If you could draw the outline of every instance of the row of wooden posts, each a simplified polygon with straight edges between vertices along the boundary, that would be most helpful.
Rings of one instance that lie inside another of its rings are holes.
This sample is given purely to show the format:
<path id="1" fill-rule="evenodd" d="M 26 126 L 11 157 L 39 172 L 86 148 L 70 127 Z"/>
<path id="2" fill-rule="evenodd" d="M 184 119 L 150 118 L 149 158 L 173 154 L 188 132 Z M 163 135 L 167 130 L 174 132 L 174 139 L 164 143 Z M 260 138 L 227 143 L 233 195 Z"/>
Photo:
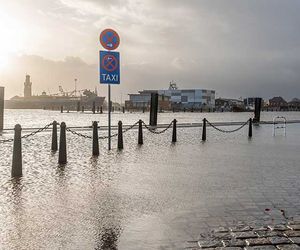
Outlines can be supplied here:
<path id="1" fill-rule="evenodd" d="M 103 114 L 103 107 L 101 106 L 97 106 L 97 107 L 96 109 L 95 103 L 94 101 L 92 108 L 92 113 L 95 114 L 96 112 L 102 114 Z M 81 112 L 84 113 L 85 111 L 85 106 L 81 106 Z M 60 112 L 63 113 L 64 111 L 64 106 L 61 106 L 60 108 Z M 80 106 L 77 107 L 77 112 L 80 112 Z M 122 112 L 125 113 L 125 107 L 122 107 Z M 114 107 L 112 107 L 112 112 L 114 112 Z M 67 112 L 69 112 L 69 109 L 67 109 Z"/>
<path id="2" fill-rule="evenodd" d="M 59 151 L 58 159 L 58 163 L 63 165 L 67 163 L 67 155 L 66 132 L 67 129 L 65 121 L 60 124 L 60 131 L 59 146 L 58 143 L 57 128 L 58 124 L 55 120 L 52 124 L 52 136 L 51 151 L 54 152 Z M 14 129 L 15 133 L 14 134 L 13 157 L 11 175 L 13 177 L 18 177 L 22 176 L 22 139 L 21 132 L 22 130 L 21 125 L 17 124 Z M 93 135 L 92 136 L 92 156 L 99 156 L 99 145 L 98 126 L 98 122 L 95 120 L 92 124 Z M 118 140 L 117 147 L 119 150 L 123 150 L 123 128 L 122 121 L 118 121 Z M 143 121 L 139 119 L 138 124 L 138 144 L 141 145 L 143 144 Z M 172 122 L 173 126 L 172 141 L 174 144 L 177 140 L 177 122 L 175 118 Z"/>
<path id="3" fill-rule="evenodd" d="M 55 120 L 52 124 L 52 136 L 51 151 L 55 152 L 59 149 L 58 162 L 60 164 L 67 164 L 67 156 L 66 133 L 67 128 L 65 122 L 60 123 L 60 131 L 59 146 L 58 148 L 57 126 L 58 124 Z M 13 157 L 11 175 L 13 177 L 18 177 L 22 176 L 22 148 L 21 125 L 17 124 L 14 129 L 15 133 L 14 134 Z M 98 122 L 94 121 L 92 124 L 93 135 L 92 136 L 92 156 L 99 156 L 99 145 L 98 126 Z M 118 121 L 118 139 L 117 148 L 122 151 L 123 148 L 123 134 L 122 121 Z M 143 121 L 139 119 L 138 124 L 138 144 L 141 145 L 143 144 Z M 177 140 L 177 121 L 175 118 L 172 122 L 173 127 L 172 134 L 172 143 L 175 143 Z M 206 141 L 206 134 L 207 120 L 208 119 L 204 118 L 202 128 L 202 141 Z M 252 138 L 252 120 L 250 117 L 249 122 L 248 138 Z"/>

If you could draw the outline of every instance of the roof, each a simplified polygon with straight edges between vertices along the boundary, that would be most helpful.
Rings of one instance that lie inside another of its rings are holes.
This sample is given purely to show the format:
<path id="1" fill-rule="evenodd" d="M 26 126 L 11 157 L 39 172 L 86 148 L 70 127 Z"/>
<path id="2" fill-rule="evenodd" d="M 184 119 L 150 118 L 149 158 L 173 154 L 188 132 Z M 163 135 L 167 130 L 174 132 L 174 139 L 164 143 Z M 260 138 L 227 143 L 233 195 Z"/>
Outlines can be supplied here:
<path id="1" fill-rule="evenodd" d="M 269 102 L 282 103 L 288 103 L 280 96 L 276 97 L 271 98 L 273 99 L 269 99 Z"/>

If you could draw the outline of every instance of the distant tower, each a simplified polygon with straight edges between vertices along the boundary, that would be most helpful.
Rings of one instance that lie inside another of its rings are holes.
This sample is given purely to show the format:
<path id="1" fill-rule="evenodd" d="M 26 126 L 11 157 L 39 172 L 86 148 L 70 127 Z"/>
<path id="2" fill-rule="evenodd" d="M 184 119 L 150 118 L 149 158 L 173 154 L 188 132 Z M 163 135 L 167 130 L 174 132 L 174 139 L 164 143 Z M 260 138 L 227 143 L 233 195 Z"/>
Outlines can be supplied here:
<path id="1" fill-rule="evenodd" d="M 26 75 L 26 79 L 24 83 L 24 97 L 27 98 L 32 96 L 32 92 L 31 87 L 32 89 L 32 83 L 30 81 L 30 75 Z"/>

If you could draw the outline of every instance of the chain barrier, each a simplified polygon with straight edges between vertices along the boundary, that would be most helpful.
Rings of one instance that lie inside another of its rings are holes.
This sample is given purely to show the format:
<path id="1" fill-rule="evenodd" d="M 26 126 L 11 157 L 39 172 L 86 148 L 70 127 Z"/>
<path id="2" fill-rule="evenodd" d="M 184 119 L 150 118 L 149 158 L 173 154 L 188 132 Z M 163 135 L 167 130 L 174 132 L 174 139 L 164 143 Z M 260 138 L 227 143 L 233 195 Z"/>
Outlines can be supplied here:
<path id="1" fill-rule="evenodd" d="M 36 135 L 36 134 L 41 132 L 47 129 L 51 126 L 53 125 L 53 123 L 49 123 L 51 124 L 48 124 L 44 127 L 37 130 L 33 132 L 22 136 L 21 138 L 23 139 Z M 3 144 L 9 142 L 13 142 L 14 140 L 12 137 L 11 139 L 1 140 L 0 139 L 0 144 Z"/>
<path id="2" fill-rule="evenodd" d="M 143 120 L 142 122 L 143 124 L 146 129 L 150 132 L 154 134 L 161 134 L 165 132 L 172 126 L 173 122 L 173 121 L 164 129 L 160 131 L 155 131 L 156 128 L 152 128 L 147 125 Z"/>
<path id="3" fill-rule="evenodd" d="M 15 140 L 13 138 L 11 139 L 0 140 L 0 144 L 9 143 L 7 142 L 12 142 Z"/>
<path id="4" fill-rule="evenodd" d="M 231 133 L 239 131 L 241 129 L 248 124 L 249 120 L 248 120 L 238 128 L 233 130 L 224 130 L 217 127 L 211 123 L 207 120 L 206 120 L 209 125 L 215 129 L 221 132 L 226 133 Z"/>
<path id="5" fill-rule="evenodd" d="M 121 132 L 123 133 L 123 134 L 127 132 L 133 128 L 138 124 L 138 121 L 132 125 Z M 108 139 L 108 136 L 100 136 L 97 138 L 102 139 Z M 111 137 L 114 137 L 118 135 L 118 133 L 111 135 Z"/>
<path id="6" fill-rule="evenodd" d="M 89 136 L 75 131 L 67 127 L 66 130 L 67 131 L 71 133 L 80 137 L 91 139 L 92 139 L 92 136 Z"/>
<path id="7" fill-rule="evenodd" d="M 21 137 L 22 139 L 30 137 L 36 135 L 36 134 L 41 132 L 47 129 L 54 124 L 52 123 L 50 123 L 44 127 L 37 130 L 33 132 L 28 134 Z"/>
<path id="8" fill-rule="evenodd" d="M 75 131 L 69 128 L 66 128 L 66 132 L 67 131 L 71 133 L 80 137 L 91 139 L 94 137 L 87 135 L 86 135 Z M 137 122 L 135 123 L 129 127 L 124 130 L 123 129 L 123 134 L 125 133 L 134 127 L 139 123 Z M 107 136 L 99 136 L 98 139 L 106 139 L 109 137 Z M 111 135 L 111 137 L 115 137 L 119 134 L 118 133 L 114 133 L 116 134 Z"/>

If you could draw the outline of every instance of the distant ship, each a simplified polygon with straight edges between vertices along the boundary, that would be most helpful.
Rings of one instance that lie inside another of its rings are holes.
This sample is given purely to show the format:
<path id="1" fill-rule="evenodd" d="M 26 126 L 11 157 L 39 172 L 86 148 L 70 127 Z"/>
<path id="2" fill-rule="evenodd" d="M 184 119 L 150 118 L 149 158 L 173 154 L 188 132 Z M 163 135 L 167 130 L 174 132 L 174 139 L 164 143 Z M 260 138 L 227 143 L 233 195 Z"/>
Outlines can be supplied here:
<path id="1" fill-rule="evenodd" d="M 13 97 L 9 100 L 5 101 L 5 108 L 10 109 L 38 109 L 59 110 L 63 106 L 67 110 L 77 110 L 83 106 L 87 109 L 92 108 L 93 104 L 96 107 L 103 107 L 104 105 L 105 97 L 99 97 L 96 90 L 93 92 L 87 89 L 80 90 L 76 90 L 69 92 L 65 92 L 61 85 L 59 88 L 60 93 L 48 95 L 45 91 L 41 95 L 33 96 L 32 93 L 32 84 L 30 81 L 30 75 L 26 75 L 26 78 L 24 84 L 24 97 L 17 96 Z"/>

